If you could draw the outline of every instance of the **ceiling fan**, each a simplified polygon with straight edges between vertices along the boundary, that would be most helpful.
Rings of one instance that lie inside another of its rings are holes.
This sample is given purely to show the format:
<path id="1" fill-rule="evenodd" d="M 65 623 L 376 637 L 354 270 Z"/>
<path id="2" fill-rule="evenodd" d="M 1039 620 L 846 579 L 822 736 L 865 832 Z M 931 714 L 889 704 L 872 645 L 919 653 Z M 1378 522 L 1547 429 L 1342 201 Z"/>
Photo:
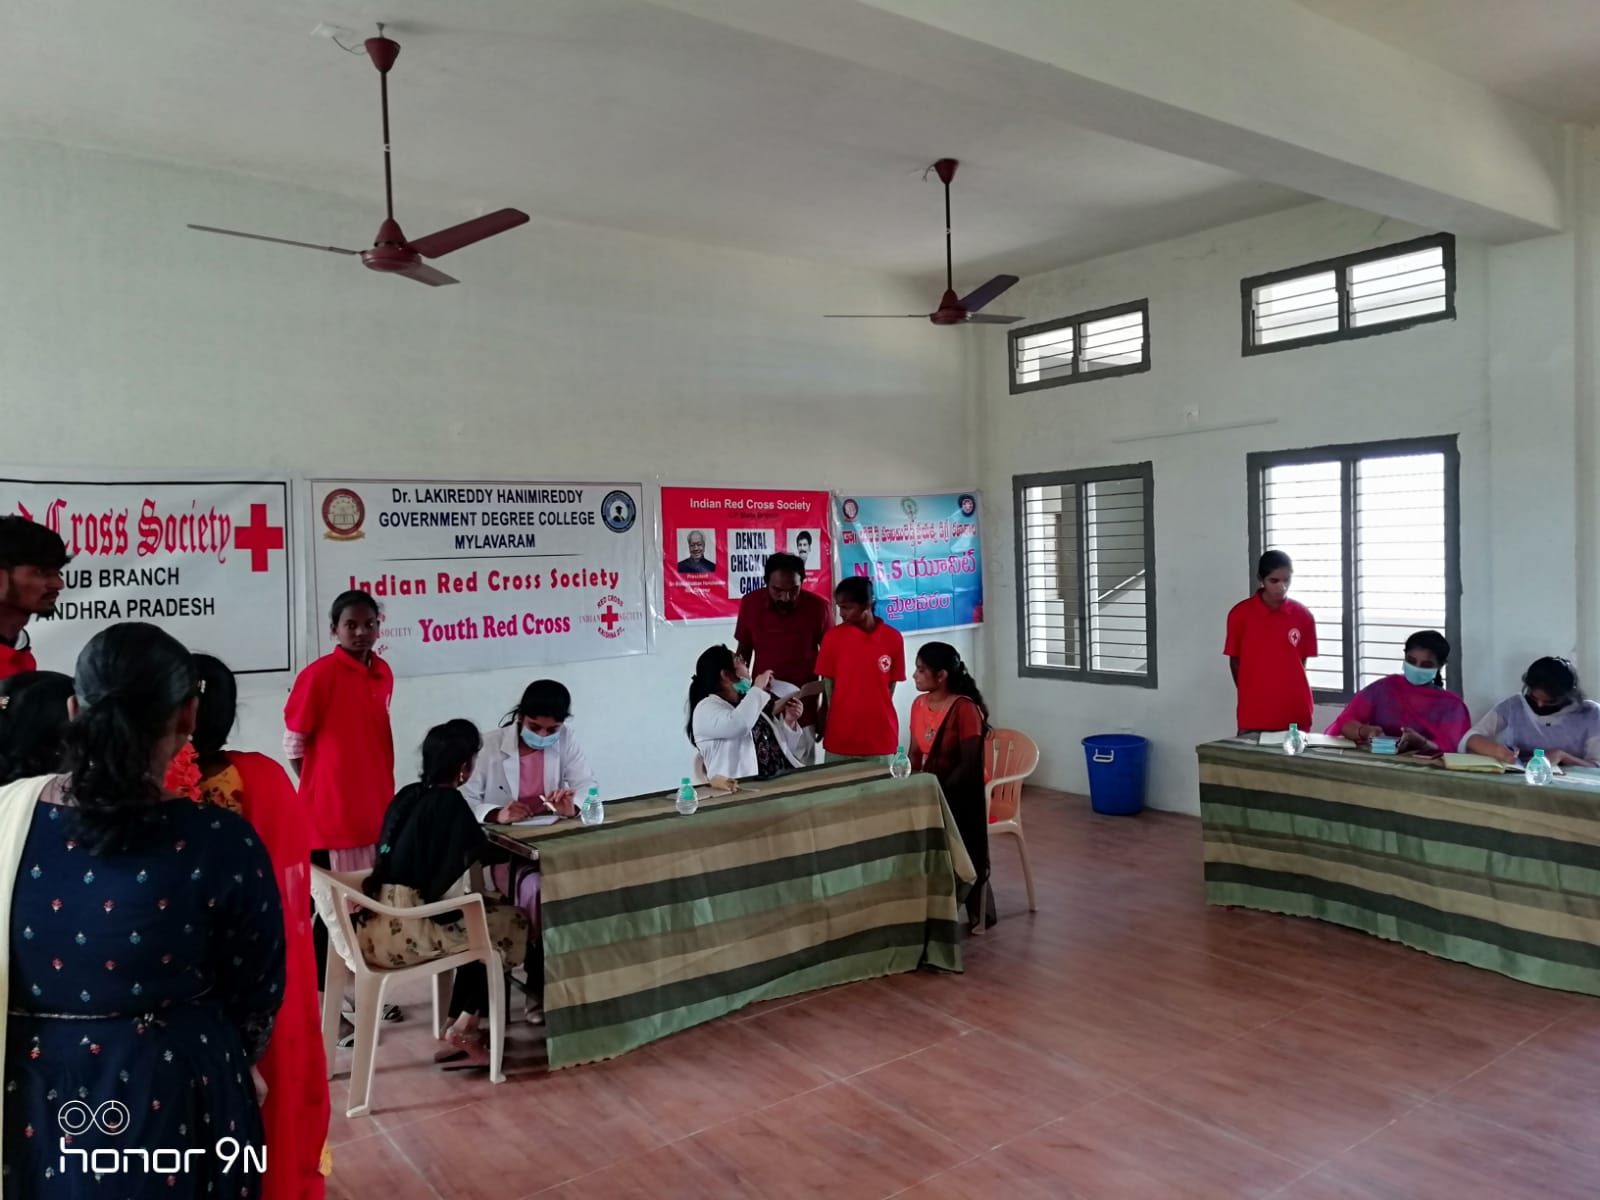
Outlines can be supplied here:
<path id="1" fill-rule="evenodd" d="M 951 248 L 950 185 L 959 164 L 957 159 L 943 158 L 932 164 L 930 170 L 938 175 L 944 187 L 946 239 L 946 288 L 936 311 L 926 314 L 824 314 L 830 318 L 857 319 L 926 319 L 936 325 L 957 325 L 969 323 L 1007 324 L 1017 322 L 1021 317 L 985 314 L 980 311 L 1019 281 L 1017 276 L 1002 274 L 994 277 L 959 299 L 954 292 Z"/>
<path id="2" fill-rule="evenodd" d="M 458 280 L 421 261 L 443 256 L 528 222 L 528 215 L 514 208 L 500 209 L 408 242 L 394 216 L 387 85 L 387 77 L 401 49 L 398 43 L 384 36 L 382 24 L 378 25 L 379 36 L 364 40 L 366 53 L 379 72 L 382 116 L 386 214 L 371 249 L 359 251 L 190 223 L 189 229 L 359 257 L 370 270 L 395 274 L 432 286 L 455 284 Z"/>

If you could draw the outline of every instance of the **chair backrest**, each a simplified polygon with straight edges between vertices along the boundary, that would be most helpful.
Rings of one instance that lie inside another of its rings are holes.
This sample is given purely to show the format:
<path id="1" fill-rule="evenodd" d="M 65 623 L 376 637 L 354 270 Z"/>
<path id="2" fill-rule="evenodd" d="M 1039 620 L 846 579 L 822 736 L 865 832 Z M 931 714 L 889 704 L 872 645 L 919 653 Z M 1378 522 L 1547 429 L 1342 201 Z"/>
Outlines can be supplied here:
<path id="1" fill-rule="evenodd" d="M 330 942 L 353 971 L 361 957 L 355 952 L 354 929 L 351 919 L 351 907 L 370 907 L 370 900 L 361 889 L 362 882 L 371 871 L 336 872 L 314 865 L 311 869 L 312 895 L 317 910 L 328 930 Z"/>
<path id="2" fill-rule="evenodd" d="M 1037 767 L 1040 753 L 1037 744 L 1025 733 L 1014 729 L 996 728 L 990 731 L 987 747 L 989 818 L 991 822 L 1015 819 L 1020 811 L 1020 801 L 1023 783 Z"/>

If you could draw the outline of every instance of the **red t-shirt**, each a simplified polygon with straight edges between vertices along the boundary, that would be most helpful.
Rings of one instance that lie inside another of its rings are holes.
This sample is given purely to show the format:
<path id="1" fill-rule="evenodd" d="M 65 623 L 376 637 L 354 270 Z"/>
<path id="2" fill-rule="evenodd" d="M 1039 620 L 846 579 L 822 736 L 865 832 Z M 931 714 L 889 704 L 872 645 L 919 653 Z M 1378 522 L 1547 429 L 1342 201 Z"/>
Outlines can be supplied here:
<path id="1" fill-rule="evenodd" d="M 1228 614 L 1225 655 L 1238 660 L 1237 729 L 1257 731 L 1281 731 L 1294 724 L 1309 732 L 1313 722 L 1313 700 L 1304 661 L 1317 655 L 1315 617 L 1302 605 L 1287 597 L 1276 610 L 1268 606 L 1258 593 L 1234 606 Z"/>
<path id="2" fill-rule="evenodd" d="M 823 638 L 816 665 L 817 674 L 834 682 L 823 745 L 830 754 L 853 757 L 892 755 L 899 747 L 899 725 L 892 699 L 892 684 L 906 679 L 903 638 L 895 628 L 880 619 L 870 634 L 848 624 L 829 629 Z"/>
<path id="3" fill-rule="evenodd" d="M 735 632 L 735 643 L 752 646 L 753 655 L 752 671 L 757 674 L 770 669 L 777 679 L 798 686 L 811 682 L 817 677 L 816 665 L 819 648 L 824 636 L 833 623 L 833 608 L 821 595 L 801 590 L 791 611 L 781 612 L 773 608 L 767 588 L 760 588 L 741 598 Z"/>
<path id="4" fill-rule="evenodd" d="M 31 651 L 31 641 L 23 630 L 16 646 L 7 646 L 0 642 L 0 680 L 22 673 L 36 671 L 37 665 L 35 658 Z"/>
<path id="5" fill-rule="evenodd" d="M 308 665 L 298 676 L 285 709 L 285 726 L 307 739 L 299 791 L 313 820 L 313 849 L 348 849 L 375 845 L 380 835 L 384 816 L 394 792 L 394 755 L 389 713 L 394 684 L 392 669 L 375 654 L 369 666 L 339 648 Z"/>

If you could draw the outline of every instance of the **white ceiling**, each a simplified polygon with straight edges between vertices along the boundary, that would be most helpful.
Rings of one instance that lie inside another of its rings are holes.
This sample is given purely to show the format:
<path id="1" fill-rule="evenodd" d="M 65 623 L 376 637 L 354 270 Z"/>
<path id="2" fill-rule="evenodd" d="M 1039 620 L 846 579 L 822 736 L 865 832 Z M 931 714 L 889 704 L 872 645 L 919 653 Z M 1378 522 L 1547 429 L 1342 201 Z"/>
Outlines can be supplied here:
<path id="1" fill-rule="evenodd" d="M 406 211 L 421 204 L 465 215 L 508 204 L 553 218 L 920 275 L 942 272 L 942 212 L 937 183 L 921 184 L 921 167 L 945 154 L 964 160 L 954 191 L 958 288 L 1001 269 L 1023 274 L 1300 203 L 1298 193 L 1013 108 L 1003 93 L 980 107 L 945 90 L 633 0 L 138 0 L 12 4 L 0 50 L 0 132 L 256 174 L 371 200 L 373 221 L 350 229 L 311 228 L 289 210 L 265 234 L 354 246 L 368 244 L 382 211 L 377 75 L 367 61 L 308 34 L 320 20 L 368 32 L 379 18 L 404 48 L 390 80 L 398 215 L 416 237 Z M 232 224 L 228 211 L 174 211 L 173 221 Z"/>
<path id="2" fill-rule="evenodd" d="M 1586 122 L 1600 121 L 1600 0 L 1299 0 L 1305 7 L 1565 121 Z"/>

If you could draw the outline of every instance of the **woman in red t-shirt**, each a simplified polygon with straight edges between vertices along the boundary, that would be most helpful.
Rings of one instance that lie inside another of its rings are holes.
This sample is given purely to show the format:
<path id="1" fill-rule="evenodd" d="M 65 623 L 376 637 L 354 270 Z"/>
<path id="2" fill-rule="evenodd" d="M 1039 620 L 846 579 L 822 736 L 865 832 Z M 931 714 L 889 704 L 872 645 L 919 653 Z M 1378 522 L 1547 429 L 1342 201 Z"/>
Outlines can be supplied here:
<path id="1" fill-rule="evenodd" d="M 394 787 L 394 755 L 389 713 L 394 684 L 393 671 L 373 650 L 380 636 L 381 615 L 377 600 L 362 590 L 341 593 L 332 604 L 330 622 L 336 649 L 308 665 L 297 677 L 285 709 L 285 755 L 300 778 L 300 795 L 310 816 L 312 862 L 339 871 L 354 871 L 374 866 L 376 847 Z M 319 917 L 314 925 L 320 991 L 326 969 L 327 931 Z M 386 1019 L 398 1019 L 398 1010 L 388 1005 Z"/>
<path id="2" fill-rule="evenodd" d="M 966 901 L 969 934 L 980 934 L 996 922 L 989 887 L 988 824 L 984 774 L 985 740 L 988 730 L 988 710 L 979 688 L 954 647 L 942 642 L 926 643 L 917 653 L 913 682 L 919 694 L 912 705 L 910 758 L 913 771 L 933 773 L 938 778 L 977 876 Z"/>
<path id="3" fill-rule="evenodd" d="M 825 682 L 825 707 L 819 718 L 825 752 L 832 759 L 888 757 L 900 748 L 898 716 L 893 703 L 894 684 L 905 679 L 904 644 L 900 633 L 876 614 L 872 582 L 865 577 L 849 576 L 839 583 L 834 592 L 840 623 L 825 634 L 818 653 L 816 672 Z"/>

